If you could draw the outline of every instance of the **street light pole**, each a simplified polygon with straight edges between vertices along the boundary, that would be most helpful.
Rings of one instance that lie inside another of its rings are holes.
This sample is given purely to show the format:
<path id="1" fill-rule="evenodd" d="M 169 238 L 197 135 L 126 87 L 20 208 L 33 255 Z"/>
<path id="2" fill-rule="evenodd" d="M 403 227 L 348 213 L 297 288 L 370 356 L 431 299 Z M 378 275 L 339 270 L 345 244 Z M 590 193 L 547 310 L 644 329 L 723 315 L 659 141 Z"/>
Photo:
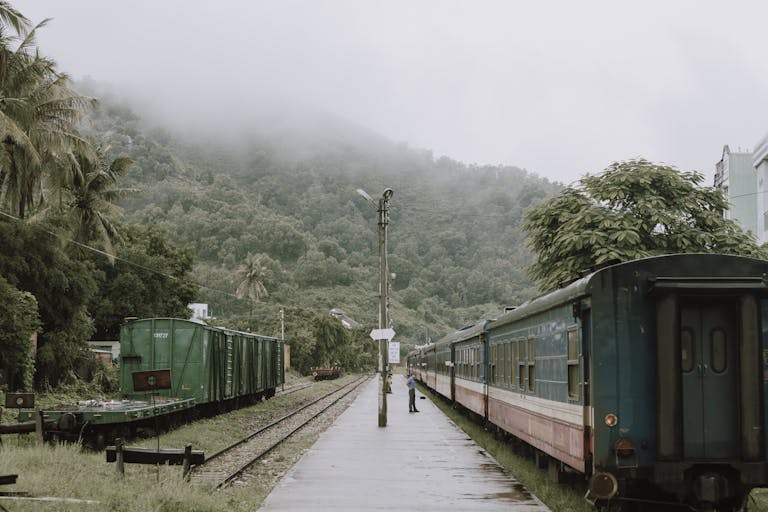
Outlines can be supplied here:
<path id="1" fill-rule="evenodd" d="M 392 189 L 386 188 L 378 202 L 378 225 L 380 266 L 379 295 L 378 336 L 385 336 L 384 331 L 390 327 L 388 302 L 389 298 L 387 250 L 387 227 L 389 219 L 389 201 L 393 194 Z M 378 403 L 378 427 L 385 427 L 387 423 L 387 385 L 388 363 L 388 339 L 377 339 L 379 345 L 378 366 L 381 382 Z M 357 189 L 358 194 L 371 203 L 376 204 L 372 198 L 363 189 Z"/>
<path id="2" fill-rule="evenodd" d="M 379 286 L 380 294 L 378 327 L 380 331 L 389 328 L 388 293 L 389 289 L 388 282 L 387 241 L 387 228 L 389 217 L 389 207 L 388 203 L 393 194 L 392 189 L 387 188 L 379 200 L 378 212 L 380 268 L 380 279 Z M 388 363 L 388 339 L 379 339 L 379 368 L 381 375 L 381 387 L 379 397 L 378 426 L 384 428 L 387 424 L 387 401 L 386 397 L 387 389 Z"/>

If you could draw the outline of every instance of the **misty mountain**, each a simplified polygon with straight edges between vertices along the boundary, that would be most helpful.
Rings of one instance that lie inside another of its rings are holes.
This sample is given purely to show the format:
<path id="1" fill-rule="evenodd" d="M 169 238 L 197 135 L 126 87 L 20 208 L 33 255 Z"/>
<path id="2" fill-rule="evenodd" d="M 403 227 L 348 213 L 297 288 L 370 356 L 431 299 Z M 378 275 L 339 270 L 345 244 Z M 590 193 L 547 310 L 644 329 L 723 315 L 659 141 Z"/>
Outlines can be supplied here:
<path id="1" fill-rule="evenodd" d="M 234 297 L 237 269 L 249 254 L 259 254 L 270 273 L 264 284 L 270 294 L 258 305 L 252 322 L 258 331 L 275 333 L 280 305 L 296 318 L 305 313 L 325 312 L 338 307 L 369 328 L 376 324 L 378 295 L 377 209 L 355 191 L 361 187 L 377 200 L 385 188 L 393 188 L 389 230 L 390 272 L 394 274 L 392 316 L 400 341 L 420 342 L 529 298 L 536 292 L 525 270 L 530 258 L 519 226 L 524 209 L 559 190 L 560 186 L 516 167 L 468 165 L 390 140 L 323 112 L 294 110 L 261 112 L 243 125 L 243 112 L 231 122 L 201 120 L 185 128 L 152 124 L 132 107 L 106 95 L 90 129 L 113 156 L 130 156 L 135 162 L 124 184 L 142 191 L 124 202 L 126 222 L 164 227 L 176 244 L 193 248 L 197 258 L 196 273 L 201 286 L 200 301 L 209 303 L 219 322 L 240 326 L 249 318 L 249 304 Z"/>

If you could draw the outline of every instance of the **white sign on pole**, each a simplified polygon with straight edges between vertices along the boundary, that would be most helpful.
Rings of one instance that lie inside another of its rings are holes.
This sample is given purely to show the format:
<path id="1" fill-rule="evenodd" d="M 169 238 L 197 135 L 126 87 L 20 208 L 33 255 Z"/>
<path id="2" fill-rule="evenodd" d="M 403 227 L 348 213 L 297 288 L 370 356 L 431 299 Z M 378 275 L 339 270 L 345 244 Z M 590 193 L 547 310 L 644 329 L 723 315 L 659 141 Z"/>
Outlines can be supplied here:
<path id="1" fill-rule="evenodd" d="M 388 345 L 389 345 L 389 355 L 388 359 L 390 364 L 400 364 L 400 343 L 398 342 L 390 341 Z"/>
<path id="2" fill-rule="evenodd" d="M 391 327 L 386 329 L 373 329 L 370 334 L 370 337 L 374 340 L 379 340 L 384 339 L 389 341 L 395 336 L 395 332 Z"/>

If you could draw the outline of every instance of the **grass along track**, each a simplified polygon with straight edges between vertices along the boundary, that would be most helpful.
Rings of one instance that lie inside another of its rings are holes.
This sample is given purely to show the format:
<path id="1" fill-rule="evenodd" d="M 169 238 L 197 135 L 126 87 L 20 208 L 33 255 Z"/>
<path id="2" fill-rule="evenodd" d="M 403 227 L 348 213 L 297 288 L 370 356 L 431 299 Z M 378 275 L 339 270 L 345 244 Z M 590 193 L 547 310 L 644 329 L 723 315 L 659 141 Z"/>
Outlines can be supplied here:
<path id="1" fill-rule="evenodd" d="M 346 407 L 354 398 L 350 396 L 333 407 L 331 412 L 298 433 L 269 454 L 266 459 L 254 465 L 233 485 L 214 493 L 212 485 L 193 486 L 183 480 L 181 466 L 150 466 L 126 464 L 124 478 L 116 476 L 114 464 L 106 464 L 104 454 L 85 451 L 79 445 L 35 444 L 33 436 L 3 436 L 3 443 L 0 447 L 0 474 L 20 474 L 17 484 L 4 487 L 4 491 L 27 491 L 33 496 L 49 496 L 97 501 L 97 504 L 47 502 L 1 501 L 3 505 L 14 512 L 41 511 L 84 511 L 179 512 L 184 511 L 243 512 L 256 510 L 282 476 Z M 211 453 L 220 450 L 249 433 L 329 391 L 354 380 L 356 376 L 348 375 L 336 380 L 320 382 L 288 394 L 279 394 L 271 399 L 249 407 L 187 425 L 161 436 L 161 447 L 179 448 L 190 442 L 194 449 Z M 132 446 L 157 447 L 154 438 L 135 441 Z"/>

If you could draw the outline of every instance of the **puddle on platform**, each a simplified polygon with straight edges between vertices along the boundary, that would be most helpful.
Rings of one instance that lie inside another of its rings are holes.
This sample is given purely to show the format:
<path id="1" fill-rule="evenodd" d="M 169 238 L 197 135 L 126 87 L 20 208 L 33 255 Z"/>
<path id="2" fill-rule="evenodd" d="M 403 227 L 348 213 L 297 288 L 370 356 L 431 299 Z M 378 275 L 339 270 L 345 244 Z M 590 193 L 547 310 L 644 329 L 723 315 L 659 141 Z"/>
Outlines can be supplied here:
<path id="1" fill-rule="evenodd" d="M 519 483 L 517 484 L 513 484 L 511 490 L 506 492 L 489 493 L 481 495 L 469 494 L 465 495 L 465 499 L 480 500 L 490 500 L 494 501 L 518 503 L 531 501 L 534 497 Z"/>

